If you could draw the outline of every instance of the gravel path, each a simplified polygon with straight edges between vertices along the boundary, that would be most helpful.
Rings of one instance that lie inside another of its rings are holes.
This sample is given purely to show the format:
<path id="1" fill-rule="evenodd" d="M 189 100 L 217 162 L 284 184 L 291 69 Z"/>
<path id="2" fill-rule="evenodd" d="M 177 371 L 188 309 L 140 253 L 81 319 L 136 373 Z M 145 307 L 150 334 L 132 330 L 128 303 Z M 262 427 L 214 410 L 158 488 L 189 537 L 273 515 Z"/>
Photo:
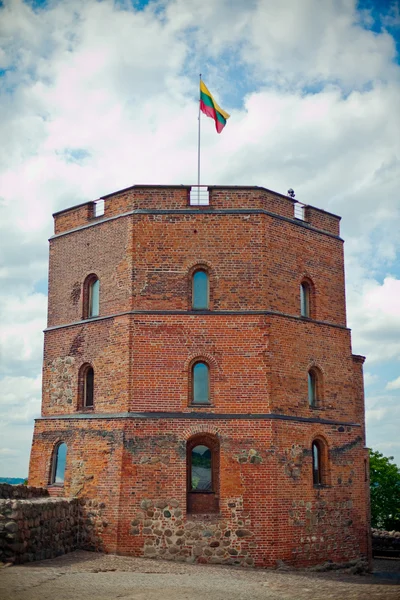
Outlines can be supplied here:
<path id="1" fill-rule="evenodd" d="M 397 579 L 379 579 L 371 575 L 363 576 L 334 572 L 324 573 L 313 573 L 302 571 L 279 571 L 204 565 L 194 565 L 91 553 L 83 551 L 77 551 L 56 559 L 0 569 L 0 600 L 209 600 L 289 600 L 400 600 L 400 572 Z M 375 561 L 375 571 L 392 571 L 393 576 L 400 567 L 400 563 L 390 562 L 387 569 L 384 564 L 390 561 Z"/>

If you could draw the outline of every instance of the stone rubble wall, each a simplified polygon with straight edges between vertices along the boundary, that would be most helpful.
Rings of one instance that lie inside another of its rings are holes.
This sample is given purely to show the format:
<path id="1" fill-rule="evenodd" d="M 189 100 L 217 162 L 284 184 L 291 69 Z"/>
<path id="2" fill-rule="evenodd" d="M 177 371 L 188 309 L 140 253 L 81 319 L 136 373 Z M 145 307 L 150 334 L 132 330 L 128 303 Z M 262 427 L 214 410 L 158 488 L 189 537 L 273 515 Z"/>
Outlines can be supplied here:
<path id="1" fill-rule="evenodd" d="M 372 529 L 372 549 L 374 555 L 393 556 L 400 556 L 400 531 L 388 531 L 376 529 Z"/>
<path id="2" fill-rule="evenodd" d="M 46 497 L 31 497 L 27 499 L 12 498 L 8 499 L 0 499 L 0 562 L 17 564 L 55 557 L 79 548 L 81 544 L 80 533 L 80 506 L 78 499 L 52 498 Z M 18 496 L 18 491 L 12 491 Z"/>
<path id="3" fill-rule="evenodd" d="M 257 546 L 255 542 L 248 513 L 244 512 L 242 498 L 230 498 L 227 504 L 231 513 L 231 519 L 223 519 L 218 515 L 194 515 L 184 520 L 179 503 L 176 499 L 154 501 L 147 499 L 142 500 L 141 509 L 131 523 L 130 535 L 139 537 L 143 546 L 142 556 L 149 558 L 157 558 L 187 562 L 228 564 L 246 566 L 254 566 L 254 559 L 250 556 Z"/>
<path id="4" fill-rule="evenodd" d="M 14 485 L 6 483 L 0 483 L 0 499 L 29 499 L 41 497 L 48 496 L 48 490 L 44 488 L 28 486 L 22 484 L 20 485 Z"/>

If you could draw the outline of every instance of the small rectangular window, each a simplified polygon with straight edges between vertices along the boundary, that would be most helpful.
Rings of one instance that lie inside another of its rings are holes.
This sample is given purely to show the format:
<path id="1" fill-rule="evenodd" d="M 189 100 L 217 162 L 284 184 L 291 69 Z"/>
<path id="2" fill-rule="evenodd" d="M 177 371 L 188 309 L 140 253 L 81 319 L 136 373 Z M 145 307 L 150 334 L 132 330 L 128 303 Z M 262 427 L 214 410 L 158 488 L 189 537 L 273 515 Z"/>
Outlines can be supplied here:
<path id="1" fill-rule="evenodd" d="M 207 186 L 192 186 L 190 192 L 190 205 L 192 206 L 209 205 L 209 191 Z"/>
<path id="2" fill-rule="evenodd" d="M 301 203 L 297 202 L 294 205 L 294 217 L 297 219 L 305 221 L 305 205 Z"/>
<path id="3" fill-rule="evenodd" d="M 94 208 L 93 215 L 94 217 L 98 217 L 104 215 L 105 210 L 104 201 L 103 199 L 100 199 L 94 202 Z"/>

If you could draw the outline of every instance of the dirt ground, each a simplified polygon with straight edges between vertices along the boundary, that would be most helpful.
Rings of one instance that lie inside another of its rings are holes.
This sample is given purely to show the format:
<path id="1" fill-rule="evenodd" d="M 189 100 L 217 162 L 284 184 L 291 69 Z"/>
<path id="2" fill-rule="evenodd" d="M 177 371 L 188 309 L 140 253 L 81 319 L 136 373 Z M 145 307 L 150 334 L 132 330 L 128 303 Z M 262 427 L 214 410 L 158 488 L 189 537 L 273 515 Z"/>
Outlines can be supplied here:
<path id="1" fill-rule="evenodd" d="M 78 551 L 55 559 L 18 566 L 2 567 L 0 571 L 0 600 L 193 600 L 381 600 L 400 599 L 400 560 L 374 560 L 374 575 L 351 575 L 341 572 L 313 573 L 297 570 L 286 570 L 280 571 L 205 565 L 193 565 L 91 553 L 83 551 Z"/>

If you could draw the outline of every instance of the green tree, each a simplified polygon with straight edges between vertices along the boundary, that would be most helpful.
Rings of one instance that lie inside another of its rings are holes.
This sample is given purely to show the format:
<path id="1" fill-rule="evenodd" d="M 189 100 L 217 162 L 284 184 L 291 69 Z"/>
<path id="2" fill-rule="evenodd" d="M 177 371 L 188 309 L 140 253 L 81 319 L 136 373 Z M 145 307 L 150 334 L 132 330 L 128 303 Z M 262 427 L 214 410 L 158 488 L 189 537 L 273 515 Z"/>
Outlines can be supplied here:
<path id="1" fill-rule="evenodd" d="M 370 464 L 370 482 L 371 504 L 371 521 L 372 527 L 387 529 L 400 529 L 400 470 L 393 461 L 393 457 L 386 457 L 378 451 L 369 450 Z"/>

